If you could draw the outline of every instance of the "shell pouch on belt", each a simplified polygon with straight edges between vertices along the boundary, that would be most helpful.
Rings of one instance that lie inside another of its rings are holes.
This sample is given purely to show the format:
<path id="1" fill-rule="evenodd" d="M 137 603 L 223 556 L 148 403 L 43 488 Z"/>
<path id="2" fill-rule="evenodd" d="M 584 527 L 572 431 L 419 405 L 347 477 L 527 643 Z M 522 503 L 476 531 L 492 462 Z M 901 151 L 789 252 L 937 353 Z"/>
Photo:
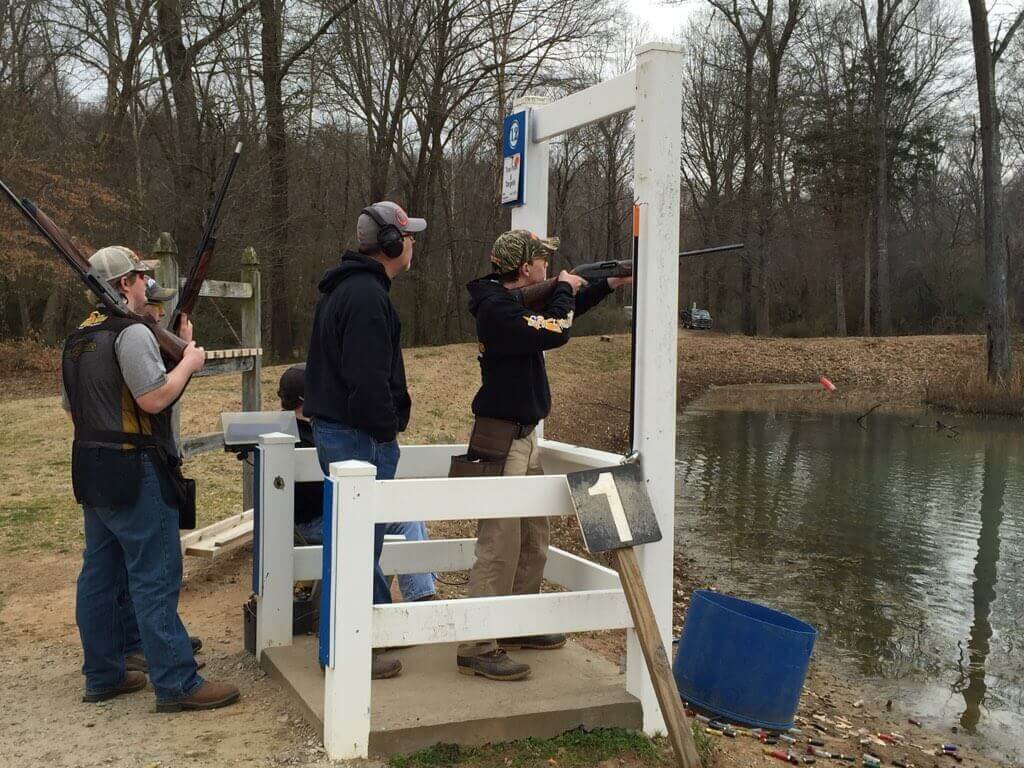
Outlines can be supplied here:
<path id="1" fill-rule="evenodd" d="M 453 478 L 499 476 L 503 474 L 505 465 L 512 443 L 521 428 L 513 422 L 485 417 L 476 417 L 471 434 L 467 454 L 452 456 L 449 477 Z"/>
<path id="2" fill-rule="evenodd" d="M 178 505 L 179 517 L 179 529 L 191 530 L 196 528 L 196 483 L 194 479 L 184 477 L 181 469 L 182 463 L 179 457 L 169 456 L 161 449 L 157 450 L 163 454 L 164 466 L 174 491 Z"/>
<path id="3" fill-rule="evenodd" d="M 140 452 L 136 450 L 125 451 L 104 447 L 84 445 L 75 441 L 72 450 L 72 482 L 74 495 L 77 502 L 85 506 L 119 508 L 125 508 L 134 505 L 139 497 L 141 466 Z"/>
<path id="4" fill-rule="evenodd" d="M 180 458 L 170 454 L 150 436 L 125 433 L 92 431 L 88 438 L 105 442 L 123 442 L 136 445 L 135 451 L 85 445 L 77 441 L 73 444 L 72 463 L 72 482 L 76 500 L 83 505 L 122 508 L 132 506 L 139 497 L 142 453 L 146 452 L 163 476 L 166 501 L 175 503 L 179 513 L 179 528 L 188 530 L 196 528 L 196 485 L 194 480 L 183 476 Z"/>

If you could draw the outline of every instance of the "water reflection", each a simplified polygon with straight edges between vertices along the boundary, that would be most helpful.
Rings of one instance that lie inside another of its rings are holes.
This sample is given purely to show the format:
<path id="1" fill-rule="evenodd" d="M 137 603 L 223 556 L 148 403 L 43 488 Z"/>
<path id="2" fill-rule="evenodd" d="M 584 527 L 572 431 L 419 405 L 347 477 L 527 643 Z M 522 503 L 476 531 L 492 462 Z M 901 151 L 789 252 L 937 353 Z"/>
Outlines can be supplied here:
<path id="1" fill-rule="evenodd" d="M 961 725 L 970 733 L 976 732 L 986 691 L 986 660 L 990 651 L 990 642 L 993 632 L 989 619 L 993 602 L 996 597 L 997 569 L 1000 549 L 999 530 L 1003 517 L 1007 464 L 1006 451 L 1001 444 L 994 442 L 985 446 L 980 516 L 981 528 L 978 538 L 978 551 L 974 573 L 973 596 L 974 616 L 969 639 L 969 663 L 966 675 L 967 683 L 962 689 L 966 707 L 960 719 Z"/>
<path id="2" fill-rule="evenodd" d="M 1015 734 L 1004 751 L 1015 752 L 1024 724 L 1024 653 L 1015 645 L 1024 616 L 1024 453 L 1020 422 L 992 420 L 960 421 L 958 435 L 904 419 L 872 415 L 862 430 L 853 417 L 694 412 L 682 420 L 678 456 L 681 483 L 677 515 L 677 541 L 696 559 L 700 576 L 739 595 L 771 603 L 815 624 L 825 640 L 853 660 L 865 675 L 920 684 L 936 702 L 933 712 L 1002 744 L 1001 728 Z M 946 700 L 933 694 L 944 687 Z"/>

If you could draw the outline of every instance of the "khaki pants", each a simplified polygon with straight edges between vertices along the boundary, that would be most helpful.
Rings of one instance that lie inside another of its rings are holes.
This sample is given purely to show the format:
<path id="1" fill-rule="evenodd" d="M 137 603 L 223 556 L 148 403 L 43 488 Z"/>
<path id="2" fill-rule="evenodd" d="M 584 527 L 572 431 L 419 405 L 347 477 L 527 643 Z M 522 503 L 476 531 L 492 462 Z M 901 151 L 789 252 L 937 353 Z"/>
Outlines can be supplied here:
<path id="1" fill-rule="evenodd" d="M 479 521 L 475 553 L 477 558 L 471 570 L 468 586 L 468 596 L 475 597 L 539 593 L 546 561 L 550 532 L 549 518 L 545 517 L 528 518 L 484 519 Z M 525 438 L 513 440 L 503 474 L 507 476 L 538 475 L 544 474 L 540 463 L 536 431 Z M 493 640 L 483 642 L 460 644 L 457 653 L 461 656 L 477 655 L 495 650 L 498 644 Z"/>

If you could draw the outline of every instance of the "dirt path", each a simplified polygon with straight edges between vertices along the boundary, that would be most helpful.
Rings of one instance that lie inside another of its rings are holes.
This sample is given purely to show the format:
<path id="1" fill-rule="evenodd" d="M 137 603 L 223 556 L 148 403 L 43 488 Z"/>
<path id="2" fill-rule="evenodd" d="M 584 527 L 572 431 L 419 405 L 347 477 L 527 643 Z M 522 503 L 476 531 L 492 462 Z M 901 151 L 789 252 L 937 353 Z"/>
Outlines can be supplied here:
<path id="1" fill-rule="evenodd" d="M 236 682 L 242 688 L 242 701 L 234 707 L 203 713 L 155 714 L 152 688 L 99 705 L 82 703 L 81 650 L 74 621 L 74 593 L 78 558 L 50 556 L 16 564 L 6 557 L 2 564 L 6 574 L 0 623 L 5 649 L 0 667 L 0 690 L 4 691 L 0 722 L 0 765 L 16 768 L 40 767 L 117 766 L 143 767 L 196 766 L 219 768 L 230 766 L 327 765 L 320 742 L 275 684 L 271 683 L 244 650 L 241 632 L 241 606 L 248 596 L 248 552 L 244 549 L 211 563 L 190 562 L 181 601 L 181 612 L 191 632 L 204 638 L 205 676 Z"/>
<path id="2" fill-rule="evenodd" d="M 143 768 L 178 766 L 328 766 L 321 744 L 282 691 L 265 676 L 242 646 L 241 605 L 248 596 L 249 554 L 245 548 L 214 562 L 189 561 L 180 610 L 190 631 L 204 637 L 205 676 L 237 682 L 244 694 L 240 704 L 216 712 L 155 715 L 151 689 L 100 705 L 82 704 L 81 652 L 74 620 L 74 586 L 78 564 L 75 558 L 49 556 L 15 566 L 8 558 L 3 564 L 11 578 L 6 581 L 0 623 L 6 651 L 0 667 L 0 689 L 5 692 L 0 724 L 0 765 L 20 768 L 39 765 L 54 768 L 110 765 Z M 909 726 L 903 701 L 888 713 L 883 702 L 858 689 L 848 671 L 833 665 L 819 648 L 808 679 L 799 714 L 809 724 L 817 714 L 826 717 L 828 734 L 814 733 L 826 741 L 829 751 L 860 755 L 859 734 L 898 731 L 919 747 L 869 747 L 884 758 L 900 757 L 918 766 L 953 767 L 953 760 L 924 754 L 955 735 Z M 761 765 L 761 745 L 751 739 L 719 739 L 717 763 L 722 768 Z M 579 640 L 615 661 L 623 651 L 623 633 L 609 632 Z M 1000 764 L 964 749 L 963 765 L 994 768 Z M 677 565 L 677 593 L 688 595 L 693 586 L 686 577 L 682 557 Z M 566 546 L 577 546 L 570 527 L 561 527 L 557 535 Z M 851 725 L 848 732 L 838 727 L 845 719 Z M 852 704 L 864 698 L 861 708 Z"/>
<path id="3" fill-rule="evenodd" d="M 0 556 L 0 635 L 4 640 L 0 674 L 0 766 L 208 766 L 326 765 L 320 743 L 277 687 L 266 678 L 243 648 L 240 608 L 249 595 L 249 554 L 247 548 L 214 562 L 189 561 L 180 610 L 190 630 L 205 639 L 206 675 L 239 683 L 244 694 L 240 705 L 209 713 L 155 715 L 151 690 L 98 706 L 81 703 L 81 653 L 74 621 L 74 590 L 79 562 L 80 520 L 70 496 L 66 460 L 70 429 L 53 396 L 57 385 L 52 355 L 26 361 L 27 349 L 12 354 L 23 362 L 16 370 L 0 365 L 0 413 L 6 426 L 0 436 Z M 794 390 L 789 410 L 860 410 L 882 400 L 886 409 L 918 408 L 928 376 L 954 377 L 981 363 L 982 338 L 960 336 L 877 339 L 759 340 L 713 334 L 681 333 L 679 397 L 683 405 L 714 386 L 758 382 L 803 384 L 829 374 L 840 388 L 833 396 L 818 390 Z M 628 420 L 628 336 L 603 341 L 595 337 L 579 339 L 549 357 L 555 405 L 548 427 L 549 436 L 598 447 L 622 449 Z M 413 420 L 406 443 L 463 440 L 469 424 L 469 403 L 478 380 L 474 344 L 408 351 L 407 360 L 414 401 Z M 812 669 L 801 717 L 841 715 L 866 732 L 898 730 L 925 747 L 956 736 L 910 727 L 898 701 L 893 712 L 857 689 L 855 674 L 817 660 Z M 237 381 L 225 377 L 197 381 L 185 406 L 186 435 L 214 429 L 219 411 L 237 408 Z M 220 455 L 201 458 L 194 471 L 205 487 L 203 502 L 211 511 L 238 507 L 237 462 Z M 721 740 L 720 766 L 774 765 L 751 740 Z M 886 757 L 908 757 L 916 766 L 954 767 L 952 758 L 930 757 L 910 747 L 904 750 L 877 748 Z M 688 562 L 677 562 L 677 627 L 684 607 L 681 599 L 698 585 L 687 577 Z M 615 660 L 621 650 L 621 637 L 611 632 L 588 642 Z M 556 544 L 579 550 L 575 526 L 558 526 Z M 271 408 L 279 369 L 265 369 L 265 405 Z M 857 737 L 829 740 L 834 750 L 854 754 Z M 987 768 L 997 763 L 968 754 L 962 764 Z M 742 406 L 754 402 L 755 392 L 734 395 Z M 7 426 L 31 422 L 20 431 Z M 863 697 L 863 709 L 851 704 Z"/>

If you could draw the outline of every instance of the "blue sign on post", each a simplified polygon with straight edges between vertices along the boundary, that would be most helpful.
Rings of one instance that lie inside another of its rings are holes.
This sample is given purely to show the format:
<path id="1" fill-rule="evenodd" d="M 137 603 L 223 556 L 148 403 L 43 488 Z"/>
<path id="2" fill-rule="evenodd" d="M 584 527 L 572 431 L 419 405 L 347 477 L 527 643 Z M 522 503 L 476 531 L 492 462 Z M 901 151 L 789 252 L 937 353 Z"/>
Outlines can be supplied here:
<path id="1" fill-rule="evenodd" d="M 505 117 L 503 128 L 503 164 L 501 204 L 507 207 L 518 206 L 524 204 L 525 170 L 525 149 L 527 138 L 527 111 L 523 110 Z"/>

